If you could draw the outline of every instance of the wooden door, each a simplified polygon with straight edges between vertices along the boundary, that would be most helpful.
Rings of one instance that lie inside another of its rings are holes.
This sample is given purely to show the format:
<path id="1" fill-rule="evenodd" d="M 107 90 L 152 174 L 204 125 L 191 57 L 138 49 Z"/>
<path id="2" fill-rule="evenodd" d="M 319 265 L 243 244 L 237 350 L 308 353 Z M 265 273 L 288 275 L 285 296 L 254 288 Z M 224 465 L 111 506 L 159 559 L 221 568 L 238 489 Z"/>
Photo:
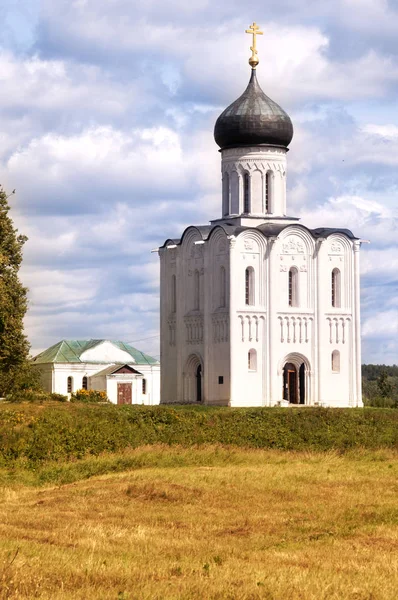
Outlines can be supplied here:
<path id="1" fill-rule="evenodd" d="M 131 404 L 132 402 L 132 384 L 130 383 L 118 383 L 117 386 L 117 403 L 120 404 Z"/>

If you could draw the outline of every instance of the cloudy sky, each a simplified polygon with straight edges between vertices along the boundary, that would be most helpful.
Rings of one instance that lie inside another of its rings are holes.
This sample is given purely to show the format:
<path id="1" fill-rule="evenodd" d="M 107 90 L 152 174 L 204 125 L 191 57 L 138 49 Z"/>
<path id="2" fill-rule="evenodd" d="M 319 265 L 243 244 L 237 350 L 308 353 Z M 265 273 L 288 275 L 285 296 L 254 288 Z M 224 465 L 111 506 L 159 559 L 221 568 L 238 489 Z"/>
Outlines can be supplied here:
<path id="1" fill-rule="evenodd" d="M 158 256 L 149 252 L 169 237 L 178 236 L 188 224 L 204 224 L 220 215 L 220 157 L 213 139 L 214 122 L 220 112 L 243 92 L 249 77 L 249 38 L 243 31 L 255 19 L 265 32 L 260 40 L 258 76 L 264 91 L 288 111 L 296 129 L 289 156 L 289 213 L 309 226 L 338 226 L 351 228 L 357 236 L 372 241 L 362 251 L 362 314 L 363 362 L 398 364 L 398 42 L 398 6 L 394 0 L 264 0 L 252 11 L 240 0 L 55 0 L 0 0 L 0 181 L 7 190 L 18 190 L 12 201 L 12 216 L 20 231 L 28 235 L 21 278 L 30 289 L 30 308 L 25 323 L 34 354 L 63 338 L 110 338 L 133 342 L 142 350 L 159 355 L 158 321 Z"/>

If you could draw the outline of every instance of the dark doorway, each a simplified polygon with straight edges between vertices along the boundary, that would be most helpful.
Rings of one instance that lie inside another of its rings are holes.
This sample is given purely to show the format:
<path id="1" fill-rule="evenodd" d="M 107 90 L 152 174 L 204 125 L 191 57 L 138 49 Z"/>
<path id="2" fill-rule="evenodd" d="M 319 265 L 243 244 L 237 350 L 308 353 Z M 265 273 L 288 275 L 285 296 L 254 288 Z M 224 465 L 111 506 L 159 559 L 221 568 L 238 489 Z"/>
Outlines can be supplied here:
<path id="1" fill-rule="evenodd" d="M 202 368 L 200 364 L 197 368 L 196 373 L 196 401 L 201 403 L 202 399 Z"/>
<path id="2" fill-rule="evenodd" d="M 283 386 L 284 384 L 283 397 L 284 399 L 289 401 L 289 403 L 294 404 L 298 404 L 298 397 L 297 374 L 297 370 L 294 364 L 290 363 L 286 363 L 283 374 Z"/>
<path id="3" fill-rule="evenodd" d="M 305 404 L 305 368 L 304 363 L 302 363 L 299 370 L 299 390 L 300 404 Z"/>
<path id="4" fill-rule="evenodd" d="M 117 386 L 117 403 L 120 404 L 131 404 L 132 402 L 132 384 L 130 383 L 118 383 Z"/>

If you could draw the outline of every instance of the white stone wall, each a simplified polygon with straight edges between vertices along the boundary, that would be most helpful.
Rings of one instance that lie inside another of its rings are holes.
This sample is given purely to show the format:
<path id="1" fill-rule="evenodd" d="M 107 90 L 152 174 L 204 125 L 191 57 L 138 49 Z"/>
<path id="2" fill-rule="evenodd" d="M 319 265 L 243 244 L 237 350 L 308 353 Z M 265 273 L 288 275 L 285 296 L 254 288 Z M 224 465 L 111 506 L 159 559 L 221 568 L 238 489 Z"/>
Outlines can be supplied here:
<path id="1" fill-rule="evenodd" d="M 305 405 L 361 406 L 360 371 L 361 367 L 359 321 L 359 244 L 343 234 L 334 234 L 324 239 L 315 240 L 307 229 L 300 225 L 289 225 L 275 238 L 267 238 L 254 229 L 244 230 L 235 238 L 229 238 L 220 227 L 215 228 L 204 244 L 198 229 L 191 227 L 185 233 L 181 244 L 174 248 L 160 250 L 161 270 L 161 329 L 162 369 L 161 402 L 195 402 L 195 369 L 201 364 L 203 377 L 202 400 L 207 403 L 247 406 L 277 405 L 283 398 L 283 367 L 287 361 L 299 367 L 304 363 Z M 331 272 L 337 268 L 340 272 L 340 306 L 331 307 Z M 246 305 L 245 272 L 248 267 L 254 270 L 255 282 L 253 304 Z M 289 271 L 293 267 L 297 273 L 296 305 L 289 307 Z M 174 274 L 177 282 L 176 312 L 171 315 L 167 288 Z M 221 266 L 225 269 L 226 291 L 225 303 L 221 302 L 220 281 Z M 200 305 L 195 304 L 195 270 L 200 273 Z M 340 353 L 340 369 L 332 371 L 332 354 L 335 350 Z M 248 356 L 250 351 L 256 351 L 257 364 L 255 369 L 249 369 Z M 174 330 L 170 334 L 170 322 Z"/>

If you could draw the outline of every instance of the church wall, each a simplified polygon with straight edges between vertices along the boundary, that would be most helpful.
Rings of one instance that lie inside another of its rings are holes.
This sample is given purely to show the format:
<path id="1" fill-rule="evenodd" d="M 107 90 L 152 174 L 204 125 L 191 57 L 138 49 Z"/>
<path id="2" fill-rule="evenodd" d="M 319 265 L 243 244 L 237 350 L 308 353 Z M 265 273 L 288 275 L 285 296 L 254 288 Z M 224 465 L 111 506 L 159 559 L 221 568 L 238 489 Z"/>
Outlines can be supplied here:
<path id="1" fill-rule="evenodd" d="M 228 405 L 230 397 L 230 347 L 229 343 L 230 335 L 229 311 L 230 307 L 230 281 L 229 242 L 223 229 L 219 228 L 214 232 L 204 247 L 205 255 L 204 269 L 205 273 L 204 286 L 206 291 L 204 304 L 205 320 L 205 334 L 204 357 L 205 366 L 204 379 L 206 395 L 205 402 L 209 404 Z"/>
<path id="2" fill-rule="evenodd" d="M 267 365 L 266 344 L 266 313 L 267 299 L 266 256 L 266 241 L 263 235 L 252 230 L 239 235 L 234 246 L 231 250 L 231 268 L 233 272 L 231 279 L 231 320 L 231 406 L 263 406 L 266 401 L 266 369 Z M 248 297 L 246 288 L 247 284 L 246 275 L 247 269 L 253 274 L 250 283 L 252 288 Z M 249 352 L 251 359 L 249 363 Z"/>
<path id="3" fill-rule="evenodd" d="M 181 291 L 179 288 L 179 283 L 177 269 L 177 261 L 179 248 L 166 249 L 159 253 L 160 259 L 160 287 L 161 291 L 160 298 L 160 360 L 162 367 L 160 378 L 160 395 L 162 403 L 174 403 L 178 401 L 176 384 L 177 378 L 177 316 L 180 316 L 181 310 Z M 175 298 L 173 297 L 174 291 L 173 277 L 176 277 Z"/>
<path id="4" fill-rule="evenodd" d="M 355 303 L 356 275 L 355 271 L 354 250 L 355 243 L 341 235 L 333 235 L 323 242 L 318 254 L 319 274 L 319 402 L 326 405 L 337 406 L 353 406 L 362 405 L 361 394 L 357 382 L 361 377 L 361 364 L 360 350 L 357 346 L 356 332 L 359 327 L 359 318 Z M 340 283 L 337 292 L 340 297 L 336 307 L 332 305 L 332 273 L 334 269 L 339 269 Z M 339 353 L 339 369 L 332 371 L 332 355 L 334 351 Z"/>

